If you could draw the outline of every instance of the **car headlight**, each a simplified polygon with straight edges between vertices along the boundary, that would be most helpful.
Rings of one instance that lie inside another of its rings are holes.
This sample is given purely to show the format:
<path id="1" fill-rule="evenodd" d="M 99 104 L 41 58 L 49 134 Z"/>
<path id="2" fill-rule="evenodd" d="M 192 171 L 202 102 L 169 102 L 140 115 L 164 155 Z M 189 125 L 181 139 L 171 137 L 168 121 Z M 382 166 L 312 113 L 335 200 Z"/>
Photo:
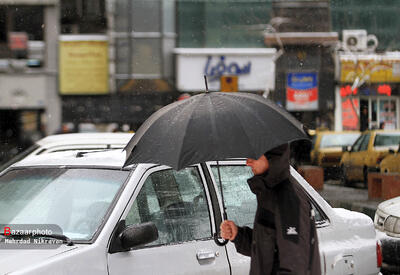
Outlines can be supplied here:
<path id="1" fill-rule="evenodd" d="M 392 216 L 388 216 L 390 217 L 387 217 L 384 223 L 384 227 L 385 231 L 390 232 L 397 234 L 400 234 L 400 220 L 398 217 Z"/>

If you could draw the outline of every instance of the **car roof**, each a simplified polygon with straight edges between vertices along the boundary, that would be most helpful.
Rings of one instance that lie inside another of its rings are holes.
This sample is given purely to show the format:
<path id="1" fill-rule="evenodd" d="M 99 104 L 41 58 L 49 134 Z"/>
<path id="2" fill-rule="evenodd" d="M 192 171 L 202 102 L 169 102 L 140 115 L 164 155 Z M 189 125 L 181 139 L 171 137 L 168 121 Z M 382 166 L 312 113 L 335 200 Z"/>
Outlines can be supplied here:
<path id="1" fill-rule="evenodd" d="M 103 145 L 112 144 L 127 144 L 134 134 L 132 133 L 110 133 L 75 133 L 63 134 L 51 135 L 43 138 L 35 143 L 41 147 L 46 148 L 56 146 L 64 145 L 85 144 L 105 144 Z"/>
<path id="2" fill-rule="evenodd" d="M 82 150 L 76 151 L 56 152 L 47 154 L 30 156 L 30 157 L 22 159 L 22 160 L 12 165 L 12 167 L 53 166 L 80 166 L 105 167 L 122 168 L 126 158 L 126 152 L 121 149 L 113 149 L 115 150 L 88 151 Z"/>

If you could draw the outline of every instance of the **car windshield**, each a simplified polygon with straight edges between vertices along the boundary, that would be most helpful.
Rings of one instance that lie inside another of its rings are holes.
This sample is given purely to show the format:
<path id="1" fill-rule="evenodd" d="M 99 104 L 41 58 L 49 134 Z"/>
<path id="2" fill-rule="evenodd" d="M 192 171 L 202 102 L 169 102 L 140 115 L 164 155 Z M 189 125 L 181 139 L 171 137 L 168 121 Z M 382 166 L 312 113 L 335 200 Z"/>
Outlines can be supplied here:
<path id="1" fill-rule="evenodd" d="M 395 133 L 397 134 L 377 134 L 374 142 L 374 146 L 398 146 L 400 142 L 400 133 Z"/>
<path id="2" fill-rule="evenodd" d="M 11 170 L 0 176 L 0 220 L 0 224 L 56 224 L 63 230 L 63 234 L 73 240 L 90 240 L 101 224 L 111 203 L 128 176 L 128 171 L 104 169 L 40 168 L 27 168 Z"/>
<path id="3" fill-rule="evenodd" d="M 357 133 L 350 133 L 348 134 L 336 134 L 324 135 L 321 139 L 320 148 L 336 147 L 349 146 L 353 144 L 356 139 L 361 135 Z"/>

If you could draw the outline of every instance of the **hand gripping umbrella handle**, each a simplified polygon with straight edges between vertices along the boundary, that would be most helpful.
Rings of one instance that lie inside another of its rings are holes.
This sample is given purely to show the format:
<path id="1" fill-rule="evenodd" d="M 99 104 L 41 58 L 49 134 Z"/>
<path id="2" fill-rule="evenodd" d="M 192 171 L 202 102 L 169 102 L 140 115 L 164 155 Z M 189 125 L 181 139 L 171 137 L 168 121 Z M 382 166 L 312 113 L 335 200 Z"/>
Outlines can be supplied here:
<path id="1" fill-rule="evenodd" d="M 219 233 L 214 233 L 214 239 L 215 243 L 219 246 L 225 246 L 229 241 L 230 240 L 225 240 L 225 239 L 222 241 L 220 241 L 218 234 Z"/>

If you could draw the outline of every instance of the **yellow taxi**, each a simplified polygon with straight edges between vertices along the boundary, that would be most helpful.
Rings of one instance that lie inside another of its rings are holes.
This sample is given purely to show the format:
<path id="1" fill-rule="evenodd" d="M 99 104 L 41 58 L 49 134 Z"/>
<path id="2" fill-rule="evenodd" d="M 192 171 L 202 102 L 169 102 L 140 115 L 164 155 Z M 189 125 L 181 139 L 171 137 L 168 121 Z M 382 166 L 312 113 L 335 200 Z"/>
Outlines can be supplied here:
<path id="1" fill-rule="evenodd" d="M 340 162 L 342 183 L 346 185 L 353 181 L 363 181 L 366 187 L 369 170 L 370 171 L 380 171 L 379 163 L 389 154 L 389 149 L 396 150 L 400 142 L 400 130 L 369 130 L 362 133 L 362 134 L 350 148 L 346 148 Z"/>
<path id="2" fill-rule="evenodd" d="M 310 152 L 310 156 L 312 164 L 323 167 L 325 171 L 325 173 L 328 177 L 332 177 L 333 173 L 338 172 L 338 170 L 342 154 L 343 154 L 342 147 L 345 146 L 351 146 L 360 135 L 361 133 L 357 131 L 343 131 L 339 132 L 335 131 L 318 131 L 314 137 L 313 142 L 314 143 L 312 151 Z"/>
<path id="3" fill-rule="evenodd" d="M 383 159 L 380 164 L 380 171 L 383 173 L 400 173 L 400 143 L 397 152 L 393 151 L 390 151 L 390 154 Z"/>

